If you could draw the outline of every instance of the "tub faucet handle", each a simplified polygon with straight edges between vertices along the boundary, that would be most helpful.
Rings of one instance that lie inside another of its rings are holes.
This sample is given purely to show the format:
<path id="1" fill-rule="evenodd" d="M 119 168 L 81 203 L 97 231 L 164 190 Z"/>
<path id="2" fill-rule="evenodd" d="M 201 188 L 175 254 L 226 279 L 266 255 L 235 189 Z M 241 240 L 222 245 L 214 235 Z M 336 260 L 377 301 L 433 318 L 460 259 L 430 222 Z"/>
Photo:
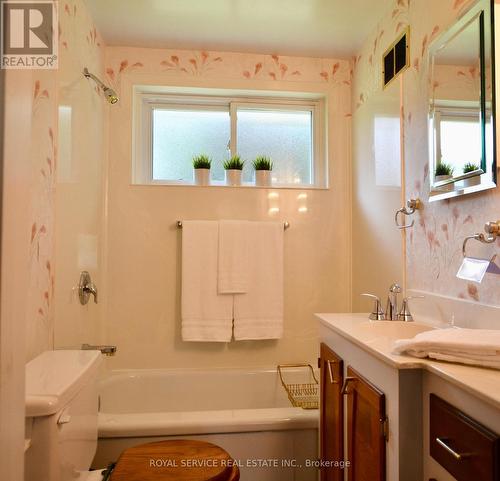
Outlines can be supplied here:
<path id="1" fill-rule="evenodd" d="M 379 297 L 375 295 L 367 293 L 363 293 L 360 295 L 364 296 L 369 297 L 374 299 L 374 305 L 372 311 L 369 316 L 370 321 L 371 320 L 385 320 L 385 315 L 382 309 L 381 302 Z"/>
<path id="2" fill-rule="evenodd" d="M 98 304 L 98 292 L 97 288 L 93 282 L 90 275 L 88 271 L 83 271 L 80 276 L 80 279 L 78 287 L 79 300 L 82 305 L 86 305 L 89 301 L 90 295 L 93 295 L 94 299 L 94 303 Z"/>

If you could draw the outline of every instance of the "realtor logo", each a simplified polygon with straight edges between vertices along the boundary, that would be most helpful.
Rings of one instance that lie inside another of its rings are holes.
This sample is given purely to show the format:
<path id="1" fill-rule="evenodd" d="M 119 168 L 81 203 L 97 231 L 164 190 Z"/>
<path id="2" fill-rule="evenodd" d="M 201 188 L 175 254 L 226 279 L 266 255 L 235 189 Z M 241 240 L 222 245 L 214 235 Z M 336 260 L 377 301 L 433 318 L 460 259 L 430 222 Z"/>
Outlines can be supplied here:
<path id="1" fill-rule="evenodd" d="M 57 49 L 58 45 L 57 32 L 57 15 L 56 2 L 44 0 L 26 2 L 5 0 L 1 4 L 1 25 L 2 29 L 1 42 L 1 68 L 8 69 L 57 69 Z"/>

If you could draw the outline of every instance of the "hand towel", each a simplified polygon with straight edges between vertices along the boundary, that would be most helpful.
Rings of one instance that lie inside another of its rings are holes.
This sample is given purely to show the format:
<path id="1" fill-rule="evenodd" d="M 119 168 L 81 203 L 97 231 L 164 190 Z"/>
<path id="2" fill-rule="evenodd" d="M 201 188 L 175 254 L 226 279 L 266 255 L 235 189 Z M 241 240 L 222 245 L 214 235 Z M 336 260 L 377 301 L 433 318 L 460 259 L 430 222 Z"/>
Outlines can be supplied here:
<path id="1" fill-rule="evenodd" d="M 234 340 L 246 340 L 277 339 L 283 337 L 283 222 L 250 222 L 248 226 L 248 281 L 246 294 L 234 294 Z"/>
<path id="2" fill-rule="evenodd" d="M 182 340 L 187 341 L 203 341 L 230 342 L 232 335 L 232 325 L 233 303 L 232 296 L 222 296 L 218 294 L 217 285 L 218 253 L 218 233 L 219 227 L 217 221 L 183 221 L 182 244 L 182 299 L 181 303 L 182 329 Z"/>
<path id="3" fill-rule="evenodd" d="M 246 221 L 221 220 L 219 224 L 218 272 L 218 290 L 219 294 L 223 294 L 246 293 L 248 282 L 248 227 L 250 223 Z"/>
<path id="4" fill-rule="evenodd" d="M 395 342 L 393 352 L 397 354 L 406 353 L 415 357 L 425 358 L 425 357 L 459 363 L 489 367 L 500 369 L 500 330 L 467 329 L 463 328 L 449 328 L 432 330 L 421 333 L 410 339 L 399 340 Z"/>

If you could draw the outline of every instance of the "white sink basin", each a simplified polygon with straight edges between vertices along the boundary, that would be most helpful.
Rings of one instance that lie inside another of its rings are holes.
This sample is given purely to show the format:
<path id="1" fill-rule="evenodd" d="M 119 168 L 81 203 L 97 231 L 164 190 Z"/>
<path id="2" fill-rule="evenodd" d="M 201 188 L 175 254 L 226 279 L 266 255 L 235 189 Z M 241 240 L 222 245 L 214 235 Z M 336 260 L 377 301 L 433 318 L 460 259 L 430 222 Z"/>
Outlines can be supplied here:
<path id="1" fill-rule="evenodd" d="M 358 327 L 365 335 L 376 337 L 381 337 L 393 339 L 405 339 L 412 338 L 419 333 L 435 329 L 435 328 L 429 325 L 416 322 L 390 321 L 367 321 L 359 324 Z"/>

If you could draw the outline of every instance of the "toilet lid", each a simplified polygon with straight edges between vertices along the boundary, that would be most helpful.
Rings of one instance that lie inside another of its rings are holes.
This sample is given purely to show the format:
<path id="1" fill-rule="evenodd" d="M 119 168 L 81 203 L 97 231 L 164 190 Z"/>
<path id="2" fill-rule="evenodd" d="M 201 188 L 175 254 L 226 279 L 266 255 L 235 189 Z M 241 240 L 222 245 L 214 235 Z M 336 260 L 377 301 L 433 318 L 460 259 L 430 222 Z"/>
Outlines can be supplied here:
<path id="1" fill-rule="evenodd" d="M 172 480 L 181 481 L 237 481 L 239 477 L 239 470 L 235 463 L 227 452 L 218 446 L 206 442 L 190 440 L 169 440 L 138 445 L 123 451 L 110 477 L 110 481 L 168 481 Z"/>

